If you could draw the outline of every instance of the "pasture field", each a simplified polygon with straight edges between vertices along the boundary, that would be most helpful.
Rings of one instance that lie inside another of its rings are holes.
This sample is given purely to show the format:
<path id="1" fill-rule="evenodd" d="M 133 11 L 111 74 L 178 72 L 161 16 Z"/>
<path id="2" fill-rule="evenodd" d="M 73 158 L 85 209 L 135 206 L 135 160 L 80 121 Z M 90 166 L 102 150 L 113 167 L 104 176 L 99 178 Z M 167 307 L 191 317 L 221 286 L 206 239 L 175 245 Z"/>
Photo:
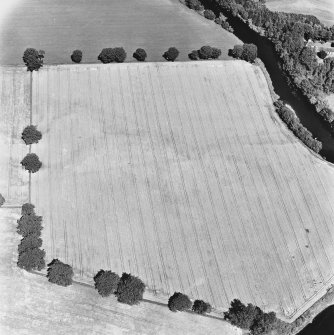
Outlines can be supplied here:
<path id="1" fill-rule="evenodd" d="M 83 0 L 75 0 L 70 2 L 66 0 L 17 0 L 0 27 L 0 64 L 22 64 L 22 57 L 24 50 L 28 47 L 46 50 L 45 64 L 53 64 L 72 63 L 70 56 L 74 48 L 83 50 L 83 63 L 95 63 L 102 48 L 110 47 L 123 46 L 128 54 L 127 61 L 135 61 L 132 57 L 133 52 L 140 46 L 148 52 L 148 61 L 163 61 L 162 55 L 169 47 L 174 46 L 178 48 L 180 52 L 179 60 L 188 60 L 187 56 L 192 50 L 208 44 L 222 49 L 222 59 L 228 59 L 228 50 L 236 44 L 240 44 L 240 40 L 214 23 L 198 15 L 184 6 L 177 0 L 99 0 L 95 1 Z"/>
<path id="2" fill-rule="evenodd" d="M 241 331 L 223 321 L 187 313 L 171 313 L 166 306 L 149 303 L 144 301 L 140 305 L 131 307 L 123 304 L 117 303 L 115 298 L 106 299 L 99 296 L 93 288 L 76 284 L 66 288 L 49 283 L 45 277 L 23 271 L 16 266 L 17 256 L 17 246 L 19 242 L 19 236 L 16 232 L 16 221 L 20 215 L 20 209 L 0 209 L 0 335 L 66 335 L 70 334 L 77 335 L 103 335 L 107 334 L 118 335 L 126 334 L 165 335 L 186 335 L 190 334 L 201 335 L 206 334 L 215 335 L 220 334 L 241 335 Z"/>
<path id="3" fill-rule="evenodd" d="M 26 125 L 30 124 L 30 76 L 24 68 L 0 67 L 0 162 L 0 169 L 1 173 L 0 184 L 0 193 L 5 197 L 6 201 L 5 206 L 21 205 L 24 202 L 28 202 L 28 175 L 21 167 L 20 162 L 24 156 L 28 153 L 29 147 L 25 145 L 21 138 L 22 131 Z"/>
<path id="4" fill-rule="evenodd" d="M 334 24 L 334 0 L 267 0 L 266 5 L 270 10 L 275 11 L 279 11 L 297 13 L 301 13 L 305 14 L 314 15 L 323 23 L 329 26 Z"/>
<path id="5" fill-rule="evenodd" d="M 178 290 L 192 297 L 206 300 L 219 309 L 226 309 L 233 298 L 254 303 L 267 311 L 273 310 L 286 320 L 294 320 L 322 295 L 333 281 L 334 253 L 333 201 L 334 189 L 334 170 L 332 166 L 308 150 L 280 121 L 274 110 L 266 80 L 260 68 L 241 61 L 207 62 L 56 66 L 46 67 L 33 74 L 33 100 L 32 121 L 43 132 L 43 140 L 34 148 L 43 163 L 42 169 L 31 177 L 32 202 L 44 219 L 43 239 L 48 261 L 58 258 L 73 265 L 78 279 L 90 282 L 99 269 L 111 269 L 119 273 L 125 271 L 140 276 L 150 289 L 165 301 L 168 295 Z"/>

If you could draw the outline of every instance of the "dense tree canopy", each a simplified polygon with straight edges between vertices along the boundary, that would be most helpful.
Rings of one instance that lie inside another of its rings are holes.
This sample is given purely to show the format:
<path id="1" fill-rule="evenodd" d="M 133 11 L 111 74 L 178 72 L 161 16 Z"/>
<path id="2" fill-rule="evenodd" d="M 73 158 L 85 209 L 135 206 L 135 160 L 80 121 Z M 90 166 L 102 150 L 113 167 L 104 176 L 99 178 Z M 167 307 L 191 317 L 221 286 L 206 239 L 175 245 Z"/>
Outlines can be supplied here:
<path id="1" fill-rule="evenodd" d="M 27 48 L 24 52 L 23 56 L 23 60 L 29 71 L 38 71 L 43 64 L 44 52 L 42 53 L 38 52 L 36 49 L 32 48 Z"/>
<path id="2" fill-rule="evenodd" d="M 172 311 L 174 312 L 179 311 L 185 311 L 191 309 L 192 305 L 192 303 L 188 296 L 184 294 L 179 292 L 176 292 L 169 298 L 168 303 L 168 308 Z"/>
<path id="3" fill-rule="evenodd" d="M 28 153 L 21 162 L 21 165 L 27 170 L 31 173 L 35 173 L 41 168 L 42 164 L 40 161 L 38 156 L 34 153 Z"/>
<path id="4" fill-rule="evenodd" d="M 116 292 L 120 279 L 120 277 L 116 273 L 109 271 L 105 271 L 101 269 L 94 277 L 95 287 L 100 295 L 104 297 L 106 297 Z"/>
<path id="5" fill-rule="evenodd" d="M 80 50 L 74 50 L 71 56 L 71 60 L 76 63 L 80 63 L 82 60 L 82 51 Z"/>
<path id="6" fill-rule="evenodd" d="M 178 56 L 179 55 L 179 51 L 174 47 L 170 47 L 163 55 L 163 56 L 167 61 L 171 61 L 174 62 Z"/>
<path id="7" fill-rule="evenodd" d="M 49 281 L 49 282 L 54 283 L 61 286 L 68 286 L 72 284 L 74 274 L 73 270 L 71 266 L 62 262 L 57 259 L 55 259 L 50 263 L 48 264 L 47 277 Z"/>
<path id="8" fill-rule="evenodd" d="M 116 294 L 118 301 L 127 304 L 132 305 L 137 304 L 143 299 L 143 295 L 145 290 L 145 284 L 137 277 L 130 275 L 132 274 L 123 273 L 122 276 L 119 281 L 117 288 Z"/>
<path id="9" fill-rule="evenodd" d="M 37 130 L 37 127 L 33 125 L 28 125 L 30 126 L 25 127 L 22 133 L 22 138 L 27 145 L 33 144 L 34 143 L 38 143 L 40 139 L 41 141 L 42 135 L 42 133 L 41 132 Z"/>
<path id="10" fill-rule="evenodd" d="M 147 54 L 145 50 L 141 48 L 139 48 L 134 52 L 133 57 L 138 61 L 145 61 L 147 57 Z"/>

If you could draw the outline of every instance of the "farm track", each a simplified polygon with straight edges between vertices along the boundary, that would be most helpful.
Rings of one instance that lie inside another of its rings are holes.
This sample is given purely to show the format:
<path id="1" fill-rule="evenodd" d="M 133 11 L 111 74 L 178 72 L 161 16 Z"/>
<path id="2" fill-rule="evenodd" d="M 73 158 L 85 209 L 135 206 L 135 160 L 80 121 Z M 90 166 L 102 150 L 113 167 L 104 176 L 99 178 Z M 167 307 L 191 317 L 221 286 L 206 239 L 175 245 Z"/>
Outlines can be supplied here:
<path id="1" fill-rule="evenodd" d="M 208 301 L 218 308 L 226 308 L 231 300 L 237 297 L 247 302 L 252 302 L 267 310 L 274 310 L 283 318 L 292 320 L 302 313 L 332 281 L 334 253 L 331 248 L 334 231 L 332 224 L 334 210 L 330 200 L 334 190 L 334 172 L 332 166 L 318 158 L 289 133 L 274 112 L 266 81 L 259 69 L 244 62 L 218 62 L 136 64 L 48 67 L 34 74 L 33 118 L 47 138 L 36 147 L 38 155 L 47 163 L 32 182 L 32 201 L 49 224 L 45 230 L 47 258 L 63 258 L 74 266 L 78 277 L 87 282 L 101 268 L 109 268 L 120 273 L 126 271 L 139 275 L 153 292 L 164 295 L 179 291 Z"/>

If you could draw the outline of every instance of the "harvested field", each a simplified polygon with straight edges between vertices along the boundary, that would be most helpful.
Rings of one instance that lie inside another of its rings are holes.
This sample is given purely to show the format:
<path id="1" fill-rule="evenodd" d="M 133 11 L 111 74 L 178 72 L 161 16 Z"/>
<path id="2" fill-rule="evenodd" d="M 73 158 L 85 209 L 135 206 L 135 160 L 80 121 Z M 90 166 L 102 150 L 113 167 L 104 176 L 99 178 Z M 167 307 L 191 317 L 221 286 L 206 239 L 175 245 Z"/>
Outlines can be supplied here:
<path id="1" fill-rule="evenodd" d="M 254 303 L 267 310 L 274 310 L 282 317 L 293 320 L 322 295 L 333 280 L 334 254 L 333 244 L 334 236 L 333 217 L 334 171 L 333 166 L 314 155 L 289 132 L 276 115 L 264 75 L 259 68 L 242 61 L 138 64 L 46 67 L 33 75 L 33 124 L 38 124 L 44 138 L 35 148 L 44 165 L 32 179 L 32 201 L 44 219 L 43 239 L 48 261 L 56 257 L 73 265 L 79 280 L 89 280 L 100 268 L 130 272 L 141 277 L 152 291 L 160 294 L 166 302 L 166 295 L 176 291 L 184 292 L 193 298 L 203 298 L 219 308 L 227 308 L 232 298 Z"/>
<path id="2" fill-rule="evenodd" d="M 162 55 L 169 47 L 174 46 L 180 50 L 179 60 L 187 60 L 188 53 L 207 44 L 218 47 L 222 49 L 222 59 L 228 59 L 228 49 L 241 42 L 234 35 L 188 9 L 176 0 L 99 0 L 95 1 L 81 0 L 67 1 L 69 0 L 20 0 L 11 10 L 2 24 L 0 35 L 0 64 L 22 64 L 22 57 L 24 50 L 28 47 L 46 50 L 45 64 L 53 64 L 72 63 L 70 57 L 73 50 L 78 49 L 83 50 L 83 63 L 95 63 L 102 48 L 110 47 L 123 46 L 128 54 L 127 61 L 135 61 L 131 56 L 138 47 L 145 48 L 148 54 L 147 61 L 163 61 Z"/>
<path id="3" fill-rule="evenodd" d="M 30 76 L 25 69 L 21 68 L 0 67 L 0 161 L 0 169 L 1 173 L 0 184 L 0 193 L 5 197 L 6 201 L 5 206 L 20 205 L 28 200 L 28 173 L 21 168 L 20 162 L 24 156 L 28 153 L 29 149 L 24 143 L 21 138 L 21 134 L 24 127 L 30 123 Z"/>
<path id="4" fill-rule="evenodd" d="M 185 335 L 190 334 L 199 335 L 208 334 L 215 335 L 219 334 L 240 335 L 241 331 L 220 320 L 187 313 L 171 313 L 166 306 L 143 302 L 138 306 L 131 307 L 123 304 L 117 303 L 115 298 L 106 299 L 99 296 L 93 288 L 75 284 L 66 288 L 48 283 L 46 278 L 20 270 L 16 265 L 17 257 L 17 246 L 19 242 L 19 237 L 15 230 L 16 221 L 20 214 L 20 209 L 4 209 L 0 208 L 0 335 L 66 335 L 71 334 L 75 335 L 90 334 L 94 335 L 103 334 L 119 335 L 123 334 L 168 335 Z"/>
<path id="5" fill-rule="evenodd" d="M 333 0 L 267 0 L 266 5 L 270 10 L 296 13 L 300 13 L 305 14 L 314 15 L 323 23 L 329 26 L 334 25 L 334 4 Z"/>

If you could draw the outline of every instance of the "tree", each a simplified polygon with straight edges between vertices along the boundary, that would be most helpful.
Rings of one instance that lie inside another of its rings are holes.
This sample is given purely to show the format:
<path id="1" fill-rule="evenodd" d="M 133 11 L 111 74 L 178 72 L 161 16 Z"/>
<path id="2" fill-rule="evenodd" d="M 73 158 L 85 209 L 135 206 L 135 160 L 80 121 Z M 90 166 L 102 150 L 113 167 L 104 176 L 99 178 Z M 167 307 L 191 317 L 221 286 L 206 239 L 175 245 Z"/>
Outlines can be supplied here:
<path id="1" fill-rule="evenodd" d="M 32 249 L 28 249 L 23 252 L 19 254 L 18 259 L 17 266 L 28 271 L 35 270 L 42 270 L 45 266 L 45 261 L 44 259 L 45 255 L 45 251 L 38 248 L 34 248 Z"/>
<path id="2" fill-rule="evenodd" d="M 326 107 L 324 108 L 320 111 L 320 115 L 324 118 L 324 120 L 330 123 L 332 123 L 334 120 L 334 112 L 329 108 Z"/>
<path id="3" fill-rule="evenodd" d="M 34 205 L 29 203 L 25 203 L 24 205 L 23 203 L 21 210 L 21 214 L 22 216 L 27 215 L 35 214 L 34 208 L 36 207 Z"/>
<path id="4" fill-rule="evenodd" d="M 163 57 L 168 61 L 172 61 L 173 63 L 178 56 L 179 54 L 179 51 L 174 47 L 170 47 L 163 55 Z"/>
<path id="5" fill-rule="evenodd" d="M 216 16 L 212 10 L 205 10 L 204 13 L 204 17 L 210 20 L 214 20 L 216 17 Z"/>
<path id="6" fill-rule="evenodd" d="M 117 47 L 115 48 L 104 48 L 101 52 L 98 57 L 98 61 L 99 60 L 103 63 L 120 62 L 118 63 L 124 62 L 124 61 L 126 58 L 126 54 L 125 50 L 121 47 Z"/>
<path id="7" fill-rule="evenodd" d="M 101 269 L 94 277 L 95 287 L 98 291 L 98 292 L 101 296 L 106 297 L 113 293 L 115 293 L 117 289 L 120 278 L 116 273 L 109 271 L 105 271 Z"/>
<path id="8" fill-rule="evenodd" d="M 189 59 L 192 60 L 198 60 L 199 57 L 198 50 L 193 50 L 192 52 L 188 54 Z"/>
<path id="9" fill-rule="evenodd" d="M 31 173 L 35 173 L 36 172 L 41 168 L 42 164 L 39 159 L 39 158 L 36 154 L 32 153 L 30 153 L 25 156 L 25 158 L 21 161 L 21 165 L 27 170 Z"/>
<path id="10" fill-rule="evenodd" d="M 42 217 L 40 216 L 36 216 L 35 214 L 32 214 L 28 215 L 24 215 L 16 222 L 18 223 L 17 230 L 18 234 L 22 235 L 24 237 L 29 236 L 27 235 L 33 234 L 39 236 L 41 235 L 42 225 Z"/>
<path id="11" fill-rule="evenodd" d="M 82 60 L 82 51 L 80 50 L 75 50 L 72 52 L 71 59 L 72 61 L 76 63 L 80 63 Z"/>
<path id="12" fill-rule="evenodd" d="M 213 47 L 212 49 L 212 53 L 211 58 L 214 59 L 218 59 L 221 55 L 222 54 L 221 49 L 220 49 Z"/>
<path id="13" fill-rule="evenodd" d="M 235 45 L 234 48 L 229 50 L 229 55 L 230 55 L 235 58 L 240 59 L 241 59 L 243 52 L 243 45 Z"/>
<path id="14" fill-rule="evenodd" d="M 224 319 L 228 321 L 233 325 L 234 325 L 243 329 L 248 329 L 252 326 L 254 321 L 261 311 L 258 307 L 251 304 L 245 305 L 239 300 L 235 299 L 231 302 L 231 306 L 228 311 L 224 313 Z"/>
<path id="15" fill-rule="evenodd" d="M 53 261 L 52 262 L 48 264 L 47 277 L 49 281 L 49 282 L 54 283 L 61 286 L 68 286 L 72 284 L 74 274 L 73 270 L 71 266 L 62 262 L 57 259 L 53 259 Z"/>
<path id="16" fill-rule="evenodd" d="M 202 46 L 198 51 L 199 58 L 202 59 L 208 59 L 212 57 L 212 48 L 209 46 Z"/>
<path id="17" fill-rule="evenodd" d="M 116 293 L 115 293 L 119 302 L 124 303 L 131 305 L 133 305 L 139 303 L 143 298 L 143 294 L 145 290 L 145 284 L 137 277 L 130 275 L 132 274 L 123 273 L 118 284 Z"/>
<path id="18" fill-rule="evenodd" d="M 187 6 L 191 9 L 199 11 L 202 11 L 204 8 L 200 1 L 201 0 L 187 0 L 185 1 L 186 5 Z"/>
<path id="19" fill-rule="evenodd" d="M 29 249 L 40 248 L 42 245 L 42 240 L 39 236 L 39 235 L 34 233 L 29 235 L 28 235 L 21 239 L 21 241 L 19 245 L 18 246 L 18 253 L 20 254 L 24 252 Z"/>
<path id="20" fill-rule="evenodd" d="M 147 54 L 145 50 L 141 48 L 139 48 L 134 52 L 133 57 L 138 61 L 145 61 L 146 57 L 147 59 Z"/>
<path id="21" fill-rule="evenodd" d="M 42 134 L 41 132 L 37 130 L 36 126 L 32 125 L 28 125 L 30 126 L 25 127 L 22 133 L 22 137 L 20 137 L 24 140 L 25 144 L 29 145 L 34 143 L 38 143 L 41 138 L 42 138 Z"/>
<path id="22" fill-rule="evenodd" d="M 1 193 L 0 194 L 0 207 L 2 207 L 2 206 L 5 202 L 5 198 L 3 197 Z"/>
<path id="23" fill-rule="evenodd" d="M 183 311 L 191 309 L 192 305 L 192 303 L 188 296 L 179 292 L 176 292 L 169 298 L 168 303 L 168 308 L 172 311 L 174 312 L 179 311 Z"/>
<path id="24" fill-rule="evenodd" d="M 304 65 L 310 70 L 317 65 L 316 57 L 315 52 L 312 48 L 308 47 L 304 47 L 301 52 L 299 56 L 300 63 Z"/>
<path id="25" fill-rule="evenodd" d="M 31 72 L 35 70 L 38 71 L 41 66 L 42 68 L 43 62 L 42 58 L 44 58 L 44 54 L 40 54 L 36 49 L 32 48 L 27 48 L 24 52 L 23 56 L 23 60 L 25 64 L 27 67 L 28 71 L 32 71 Z"/>
<path id="26" fill-rule="evenodd" d="M 254 62 L 257 56 L 257 46 L 253 44 L 244 44 L 243 46 L 243 50 L 241 58 L 249 62 Z"/>
<path id="27" fill-rule="evenodd" d="M 326 55 L 328 55 L 326 51 L 322 49 L 323 50 L 320 50 L 317 54 L 319 58 L 324 59 L 328 56 Z"/>
<path id="28" fill-rule="evenodd" d="M 192 310 L 197 313 L 200 314 L 210 313 L 212 309 L 210 304 L 202 300 L 195 300 L 194 304 L 193 305 Z"/>
<path id="29" fill-rule="evenodd" d="M 271 331 L 277 328 L 277 327 L 279 323 L 283 323 L 282 321 L 277 319 L 275 314 L 274 312 L 264 313 L 261 311 L 257 316 L 254 321 L 250 328 L 251 332 L 252 335 L 257 335 L 266 334 Z"/>

